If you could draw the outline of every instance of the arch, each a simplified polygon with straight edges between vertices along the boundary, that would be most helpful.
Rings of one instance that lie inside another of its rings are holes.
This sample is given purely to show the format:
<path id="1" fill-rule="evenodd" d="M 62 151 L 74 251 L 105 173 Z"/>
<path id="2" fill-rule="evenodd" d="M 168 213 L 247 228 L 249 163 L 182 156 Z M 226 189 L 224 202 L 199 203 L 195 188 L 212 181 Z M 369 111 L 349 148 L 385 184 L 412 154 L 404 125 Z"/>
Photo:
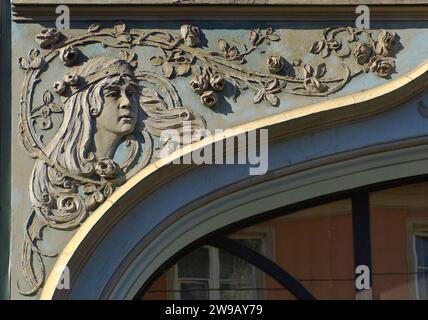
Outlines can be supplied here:
<path id="1" fill-rule="evenodd" d="M 219 229 L 266 211 L 334 193 L 388 180 L 396 179 L 428 173 L 426 138 L 415 139 L 365 148 L 290 166 L 285 163 L 277 163 L 275 168 L 263 176 L 247 177 L 248 166 L 224 166 L 174 166 L 168 163 L 184 154 L 228 137 L 267 126 L 273 134 L 270 141 L 281 141 L 286 137 L 295 134 L 369 116 L 394 106 L 408 99 L 424 88 L 428 75 L 428 61 L 412 72 L 377 88 L 287 112 L 240 126 L 231 130 L 226 134 L 213 136 L 186 147 L 166 158 L 153 163 L 132 178 L 95 211 L 74 235 L 61 254 L 42 291 L 41 299 L 64 298 L 133 298 L 154 272 L 176 254 L 197 240 Z M 66 265 L 70 268 L 72 287 L 69 291 L 56 290 L 56 286 Z M 282 148 L 274 147 L 270 156 L 281 159 Z M 173 200 L 163 198 L 172 192 L 177 193 Z M 208 186 L 202 184 L 209 178 L 213 179 Z"/>

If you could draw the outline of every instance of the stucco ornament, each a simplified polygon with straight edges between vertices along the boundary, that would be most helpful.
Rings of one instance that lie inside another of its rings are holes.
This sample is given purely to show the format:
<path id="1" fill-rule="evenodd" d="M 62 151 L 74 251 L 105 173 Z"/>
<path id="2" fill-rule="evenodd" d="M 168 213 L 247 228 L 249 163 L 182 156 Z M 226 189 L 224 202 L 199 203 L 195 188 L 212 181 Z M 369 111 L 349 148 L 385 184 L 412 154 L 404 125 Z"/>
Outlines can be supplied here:
<path id="1" fill-rule="evenodd" d="M 284 62 L 282 57 L 280 56 L 272 56 L 268 58 L 267 62 L 267 66 L 270 72 L 274 74 L 279 73 L 284 67 Z"/>
<path id="2" fill-rule="evenodd" d="M 358 64 L 361 65 L 361 71 L 366 72 L 374 72 L 378 77 L 387 78 L 394 72 L 395 66 L 395 59 L 391 56 L 398 50 L 397 45 L 398 41 L 396 33 L 382 29 L 378 31 L 366 30 L 361 30 L 350 27 L 334 27 L 323 30 L 323 38 L 312 45 L 310 52 L 314 54 L 319 54 L 324 58 L 328 57 L 333 51 L 338 58 L 345 59 L 352 53 Z M 346 40 L 347 46 L 342 45 L 342 41 L 337 40 L 338 37 L 344 34 L 349 38 Z M 331 43 L 336 43 L 332 48 Z M 377 31 L 377 37 L 374 35 Z"/>
<path id="3" fill-rule="evenodd" d="M 23 295 L 36 295 L 45 281 L 45 257 L 55 257 L 55 253 L 43 251 L 43 231 L 48 228 L 62 231 L 75 229 L 122 184 L 157 157 L 156 148 L 168 147 L 168 141 L 160 142 L 158 138 L 164 129 L 183 130 L 183 121 L 190 121 L 193 129 L 198 130 L 207 127 L 204 119 L 194 111 L 183 105 L 171 80 L 177 77 L 187 77 L 190 91 L 198 95 L 201 104 L 214 110 L 227 88 L 227 98 L 236 102 L 242 90 L 250 90 L 254 93 L 253 103 L 265 101 L 274 107 L 280 104 L 280 94 L 316 97 L 326 97 L 339 91 L 352 79 L 362 73 L 371 71 L 384 78 L 393 72 L 394 62 L 391 56 L 397 41 L 395 33 L 379 31 L 377 42 L 373 40 L 371 32 L 342 27 L 324 29 L 321 40 L 307 44 L 307 49 L 298 57 L 280 56 L 270 49 L 266 54 L 266 47 L 275 42 L 284 41 L 272 28 L 250 30 L 246 40 L 218 38 L 215 47 L 205 41 L 203 30 L 189 23 L 172 33 L 157 29 L 151 30 L 127 29 L 125 24 L 118 24 L 109 29 L 93 23 L 84 34 L 70 37 L 53 29 L 42 30 L 35 38 L 41 49 L 32 49 L 27 58 L 20 58 L 18 62 L 25 73 L 21 97 L 20 132 L 22 143 L 30 156 L 36 159 L 30 182 L 29 192 L 32 205 L 25 228 L 25 237 L 22 253 L 23 281 L 18 286 Z M 160 69 L 153 73 L 138 69 L 138 58 L 131 49 L 138 47 L 154 47 L 160 53 L 149 58 L 150 63 Z M 54 71 L 57 79 L 41 98 L 35 92 L 44 72 Z M 103 46 L 118 53 L 114 56 L 86 56 L 85 47 L 90 44 Z M 261 62 L 257 69 L 246 66 L 248 55 L 256 55 Z M 63 74 L 46 67 L 56 59 L 60 60 L 65 70 Z M 311 55 L 320 54 L 323 60 L 333 54 L 339 61 L 311 62 Z M 337 69 L 329 74 L 329 63 Z M 121 158 L 115 157 L 119 146 Z"/>
<path id="4" fill-rule="evenodd" d="M 61 43 L 56 42 L 53 31 L 41 32 L 46 37 L 54 37 L 49 43 L 50 47 L 42 53 L 38 50 L 32 50 L 29 55 L 30 61 L 20 58 L 19 63 L 25 74 L 21 96 L 20 133 L 22 143 L 30 156 L 36 159 L 30 181 L 29 192 L 32 205 L 25 228 L 25 235 L 22 252 L 23 281 L 17 284 L 22 295 L 33 295 L 38 293 L 45 280 L 45 258 L 57 256 L 43 249 L 43 234 L 47 228 L 63 231 L 74 230 L 122 184 L 156 158 L 156 147 L 162 148 L 162 143 L 158 138 L 164 129 L 182 129 L 184 121 L 189 121 L 193 130 L 205 129 L 206 123 L 202 117 L 182 104 L 176 90 L 166 77 L 137 69 L 136 56 L 130 51 L 117 50 L 117 56 L 106 56 L 86 57 L 76 48 L 95 43 L 119 49 L 129 44 L 133 37 L 121 24 L 105 32 L 93 24 L 85 35 L 63 39 Z M 65 71 L 62 77 L 54 70 L 55 74 L 59 79 L 52 84 L 54 93 L 47 89 L 43 95 L 40 105 L 36 104 L 38 97 L 35 90 L 41 79 L 41 75 L 50 70 L 45 67 L 58 58 L 63 62 Z M 122 148 L 120 161 L 115 159 L 116 149 Z M 46 141 L 43 134 L 48 129 L 53 137 Z M 47 49 L 47 42 L 40 43 L 40 35 L 35 40 Z"/>
<path id="5" fill-rule="evenodd" d="M 396 38 L 396 34 L 393 32 L 388 31 L 384 30 L 381 30 L 379 34 L 377 43 L 376 44 L 376 53 L 384 57 L 388 57 L 391 55 L 391 51 L 392 51 L 396 44 L 397 39 Z"/>
<path id="6" fill-rule="evenodd" d="M 387 77 L 394 72 L 395 62 L 389 59 L 380 61 L 378 57 L 389 58 L 396 48 L 397 38 L 395 33 L 383 30 L 378 31 L 378 40 L 374 40 L 373 35 L 376 31 L 359 30 L 352 27 L 333 27 L 325 29 L 322 33 L 322 39 L 308 45 L 301 57 L 289 57 L 277 55 L 267 55 L 265 48 L 275 42 L 284 41 L 273 28 L 259 29 L 250 29 L 247 41 L 218 37 L 216 48 L 206 47 L 201 40 L 203 36 L 203 30 L 196 26 L 186 24 L 181 27 L 179 37 L 163 32 L 149 32 L 139 37 L 135 34 L 134 42 L 141 45 L 150 45 L 162 49 L 164 56 L 153 56 L 150 60 L 153 65 L 161 66 L 163 74 L 170 79 L 191 73 L 190 88 L 201 97 L 201 103 L 210 108 L 215 107 L 221 95 L 220 90 L 213 86 L 210 78 L 214 75 L 224 78 L 224 84 L 221 88 L 228 86 L 234 90 L 231 99 L 236 102 L 242 90 L 253 90 L 255 103 L 266 101 L 274 107 L 280 103 L 280 93 L 302 96 L 326 97 L 339 91 L 352 79 L 364 72 L 372 71 L 380 77 Z M 316 73 L 312 76 L 308 76 L 304 65 L 294 63 L 290 65 L 286 61 L 300 61 L 309 59 L 311 54 L 319 54 L 324 60 L 333 54 L 338 60 L 330 63 L 341 66 L 342 71 L 329 72 L 329 66 L 325 63 L 312 67 L 316 70 L 323 69 L 322 75 Z M 264 71 L 253 67 L 245 67 L 248 56 L 256 54 L 266 62 Z M 358 67 L 352 67 L 356 63 Z"/>

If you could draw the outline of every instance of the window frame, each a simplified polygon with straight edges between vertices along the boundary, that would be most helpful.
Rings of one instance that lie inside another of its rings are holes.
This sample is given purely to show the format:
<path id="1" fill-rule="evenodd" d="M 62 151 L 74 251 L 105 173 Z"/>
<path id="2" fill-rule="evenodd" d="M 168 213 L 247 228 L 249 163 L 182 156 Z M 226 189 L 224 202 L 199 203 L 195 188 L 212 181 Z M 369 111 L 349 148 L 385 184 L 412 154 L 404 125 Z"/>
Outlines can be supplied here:
<path id="1" fill-rule="evenodd" d="M 413 277 L 414 281 L 410 283 L 410 289 L 411 287 L 410 296 L 413 299 L 420 300 L 419 290 L 418 285 L 418 268 L 416 246 L 416 236 L 423 236 L 428 237 L 428 219 L 418 218 L 406 218 L 407 230 L 407 242 L 408 262 L 409 270 L 413 270 L 414 274 Z"/>
<path id="2" fill-rule="evenodd" d="M 356 299 L 361 300 L 373 300 L 372 291 L 374 286 L 371 253 L 372 255 L 371 229 L 370 194 L 377 191 L 385 190 L 391 188 L 398 187 L 420 183 L 428 183 L 428 174 L 421 174 L 423 175 L 411 176 L 367 185 L 350 190 L 346 190 L 317 197 L 282 207 L 263 212 L 253 217 L 236 222 L 202 238 L 192 244 L 194 248 L 210 243 L 214 239 L 220 239 L 240 231 L 257 227 L 256 225 L 265 221 L 287 215 L 316 206 L 339 200 L 351 199 L 353 204 L 352 212 L 353 220 L 354 268 L 358 266 L 357 254 L 355 248 L 359 247 L 358 252 L 361 261 L 365 261 L 369 268 L 371 281 L 371 290 L 364 290 L 359 293 L 355 287 Z M 408 242 L 407 246 L 412 249 L 408 251 L 408 260 L 412 267 L 410 270 L 414 270 L 413 255 L 414 257 L 412 239 L 408 237 Z M 360 206 L 356 205 L 362 198 L 368 199 L 365 205 Z M 184 250 L 175 256 L 175 261 L 178 261 L 177 256 L 184 256 L 189 252 Z M 362 230 L 368 230 L 369 232 L 360 232 L 361 237 L 355 235 L 355 231 L 359 229 Z M 138 296 L 143 296 L 148 287 L 142 287 Z M 167 281 L 167 289 L 170 293 L 172 288 L 170 281 Z M 410 295 L 411 299 L 416 299 L 416 290 L 411 290 L 415 296 Z M 271 254 L 268 258 L 274 261 L 275 256 Z M 365 242 L 364 246 L 358 244 L 361 240 Z M 169 261 L 169 267 L 175 264 Z M 168 270 L 167 279 L 171 278 Z M 355 216 L 361 216 L 355 220 Z"/>
<path id="3" fill-rule="evenodd" d="M 209 268 L 210 279 L 192 278 L 185 278 L 179 279 L 178 274 L 178 261 L 166 272 L 167 281 L 168 299 L 177 300 L 181 300 L 180 283 L 184 281 L 202 281 L 207 280 L 209 288 L 220 288 L 220 257 L 219 253 L 220 249 L 216 247 L 208 245 L 204 245 L 199 248 L 208 248 L 210 260 Z M 261 240 L 261 254 L 265 255 L 273 261 L 277 258 L 274 255 L 275 250 L 274 246 L 275 240 L 274 230 L 269 227 L 253 226 L 239 231 L 238 233 L 234 233 L 230 238 L 234 240 L 250 240 L 254 239 Z M 248 262 L 251 266 L 255 276 L 254 287 L 264 287 L 266 282 L 266 278 L 263 272 Z M 210 300 L 219 300 L 221 296 L 220 290 L 209 290 L 208 295 Z M 261 299 L 265 298 L 266 293 L 257 291 L 255 299 Z"/>

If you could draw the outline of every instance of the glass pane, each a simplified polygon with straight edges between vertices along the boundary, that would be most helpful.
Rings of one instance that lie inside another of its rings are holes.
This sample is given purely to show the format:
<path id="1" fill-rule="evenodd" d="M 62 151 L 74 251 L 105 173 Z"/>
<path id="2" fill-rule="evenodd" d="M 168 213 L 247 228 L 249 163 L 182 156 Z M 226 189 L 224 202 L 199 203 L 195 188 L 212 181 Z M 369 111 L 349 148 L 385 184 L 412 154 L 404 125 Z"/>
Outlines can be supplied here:
<path id="1" fill-rule="evenodd" d="M 422 183 L 409 185 L 392 188 L 372 193 L 370 197 L 372 256 L 373 288 L 373 299 L 426 299 L 426 279 L 423 274 L 418 274 L 420 270 L 419 266 L 426 265 L 426 258 L 428 254 L 426 242 L 419 237 L 419 241 L 416 235 L 428 231 L 428 183 Z"/>
<path id="2" fill-rule="evenodd" d="M 428 269 L 428 237 L 416 236 L 415 239 L 415 243 L 417 258 L 417 267 L 427 267 Z"/>
<path id="3" fill-rule="evenodd" d="M 257 278 L 255 267 L 243 260 L 223 250 L 219 250 L 220 270 L 220 298 L 229 300 L 244 299 L 257 299 L 258 297 L 257 291 L 259 282 Z M 257 239 L 250 239 L 246 240 L 237 240 L 240 242 L 245 242 L 248 244 L 252 245 L 260 250 L 260 246 L 261 240 Z"/>
<path id="4" fill-rule="evenodd" d="M 213 247 L 205 248 L 195 250 L 207 249 L 211 256 L 211 260 L 207 260 L 209 264 L 210 274 L 207 280 L 177 278 L 176 273 L 178 265 L 172 267 L 159 277 L 141 299 L 148 300 L 186 299 L 200 299 L 204 300 L 213 299 L 223 299 L 228 300 L 243 299 L 247 300 L 262 299 L 268 299 L 266 292 L 271 291 L 269 298 L 280 298 L 286 296 L 293 300 L 293 296 L 284 288 L 273 279 L 245 261 L 226 252 Z M 245 239 L 245 242 L 253 244 L 260 249 L 261 247 L 261 239 Z M 180 260 L 180 262 L 191 260 L 195 256 L 194 252 Z M 268 287 L 264 284 L 268 282 Z M 184 264 L 180 265 L 183 269 Z M 221 273 L 224 278 L 220 277 Z"/>
<path id="5" fill-rule="evenodd" d="M 252 300 L 257 299 L 257 295 L 256 288 L 255 289 L 250 281 L 221 281 L 220 285 L 221 291 L 220 295 L 220 299 L 227 300 Z"/>
<path id="6" fill-rule="evenodd" d="M 208 248 L 199 248 L 188 255 L 179 261 L 178 266 L 178 278 L 203 278 L 208 279 L 210 276 L 210 271 L 209 267 L 210 261 Z"/>
<path id="7" fill-rule="evenodd" d="M 239 242 L 243 245 L 247 247 L 260 253 L 262 253 L 262 243 L 261 239 L 233 239 Z M 260 237 L 265 237 L 265 235 L 260 235 Z"/>
<path id="8" fill-rule="evenodd" d="M 318 299 L 355 299 L 351 204 L 351 200 L 342 200 L 289 214 L 244 229 L 228 236 L 242 244 L 259 252 L 275 262 L 291 274 Z M 205 247 L 196 250 L 182 259 L 159 279 L 155 283 L 143 298 L 185 299 L 224 299 L 228 300 L 239 299 L 280 299 L 295 300 L 294 296 L 273 278 L 245 261 L 231 254 L 218 249 Z"/>
<path id="9" fill-rule="evenodd" d="M 225 251 L 221 250 L 219 251 L 220 265 L 220 278 L 223 280 L 242 280 L 248 282 L 253 276 L 254 267 L 253 267 L 247 262 Z M 259 245 L 254 245 L 256 251 L 261 252 L 261 240 L 237 240 L 240 242 L 244 242 L 248 243 L 253 244 L 259 243 Z"/>
<path id="10" fill-rule="evenodd" d="M 192 281 L 194 282 L 190 282 L 182 283 L 180 285 L 180 298 L 183 300 L 208 300 L 209 298 L 208 286 L 208 282 L 196 281 Z"/>
<path id="11" fill-rule="evenodd" d="M 416 257 L 417 273 L 417 281 L 418 299 L 428 300 L 428 237 L 422 236 L 416 236 L 415 239 Z"/>
<path id="12" fill-rule="evenodd" d="M 278 264 L 295 278 L 318 299 L 355 299 L 354 278 L 353 242 L 352 229 L 352 208 L 350 200 L 342 200 L 314 207 L 276 218 L 239 231 L 237 234 L 264 234 L 266 239 L 264 251 L 260 245 L 260 250 L 264 255 Z M 279 286 L 271 278 L 263 277 L 260 283 L 263 287 L 262 293 L 266 299 L 295 299 L 288 291 Z"/>
<path id="13" fill-rule="evenodd" d="M 419 270 L 419 272 L 417 276 L 417 284 L 418 294 L 418 298 L 422 300 L 427 300 L 428 298 L 428 278 L 425 272 L 427 272 L 427 270 L 421 271 L 423 270 Z"/>

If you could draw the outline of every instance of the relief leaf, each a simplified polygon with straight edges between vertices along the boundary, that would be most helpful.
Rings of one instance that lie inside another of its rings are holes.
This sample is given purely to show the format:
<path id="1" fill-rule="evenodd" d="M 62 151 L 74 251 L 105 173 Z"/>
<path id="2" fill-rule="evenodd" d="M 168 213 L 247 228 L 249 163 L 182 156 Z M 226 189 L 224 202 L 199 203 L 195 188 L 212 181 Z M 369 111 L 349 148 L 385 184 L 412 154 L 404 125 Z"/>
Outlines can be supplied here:
<path id="1" fill-rule="evenodd" d="M 201 74 L 202 71 L 200 66 L 196 64 L 192 64 L 194 65 L 191 65 L 191 71 L 193 75 L 197 75 Z"/>
<path id="2" fill-rule="evenodd" d="M 316 74 L 315 76 L 316 78 L 320 78 L 324 76 L 327 70 L 326 69 L 326 65 L 325 63 L 321 63 L 321 64 L 317 66 Z"/>
<path id="3" fill-rule="evenodd" d="M 25 58 L 21 57 L 20 57 L 18 61 L 18 63 L 21 69 L 25 70 L 29 69 L 30 65 L 28 61 Z"/>
<path id="4" fill-rule="evenodd" d="M 43 101 L 45 105 L 48 105 L 52 103 L 54 99 L 53 95 L 52 94 L 49 90 L 46 90 L 43 96 Z"/>
<path id="5" fill-rule="evenodd" d="M 97 32 L 101 29 L 101 25 L 99 24 L 93 24 L 88 28 L 88 32 L 91 33 L 93 33 Z"/>
<path id="6" fill-rule="evenodd" d="M 319 54 L 322 50 L 324 48 L 325 42 L 322 40 L 318 41 L 315 41 L 317 42 L 313 43 L 312 47 L 310 48 L 310 52 L 314 54 Z"/>
<path id="7" fill-rule="evenodd" d="M 310 65 L 306 64 L 304 67 L 305 78 L 308 78 L 312 76 L 314 71 L 314 70 Z"/>
<path id="8" fill-rule="evenodd" d="M 28 55 L 31 60 L 33 60 L 40 56 L 40 51 L 37 49 L 31 49 Z"/>
<path id="9" fill-rule="evenodd" d="M 265 31 L 265 35 L 272 35 L 273 33 L 273 28 L 271 27 L 267 28 Z"/>
<path id="10" fill-rule="evenodd" d="M 135 59 L 136 54 L 125 50 L 121 50 L 119 56 L 120 59 L 128 62 L 128 63 Z"/>
<path id="11" fill-rule="evenodd" d="M 107 198 L 113 193 L 113 189 L 111 185 L 110 184 L 106 184 L 108 185 L 105 185 L 103 192 L 104 197 Z"/>
<path id="12" fill-rule="evenodd" d="M 176 72 L 178 76 L 182 76 L 188 73 L 190 69 L 190 65 L 186 63 L 182 64 L 178 64 L 178 66 L 176 68 Z"/>
<path id="13" fill-rule="evenodd" d="M 276 106 L 279 102 L 279 99 L 273 94 L 269 93 L 265 95 L 266 99 L 272 106 Z"/>
<path id="14" fill-rule="evenodd" d="M 150 58 L 150 63 L 151 61 L 152 65 L 158 66 L 163 64 L 164 62 L 164 58 L 159 56 L 154 56 Z"/>
<path id="15" fill-rule="evenodd" d="M 253 99 L 256 104 L 261 102 L 265 94 L 265 91 L 266 90 L 262 89 L 260 90 L 255 94 L 254 99 Z"/>
<path id="16" fill-rule="evenodd" d="M 265 86 L 267 91 L 270 91 L 274 89 L 278 84 L 278 80 L 277 79 L 273 79 L 269 81 L 268 81 Z"/>
<path id="17" fill-rule="evenodd" d="M 218 40 L 218 45 L 220 50 L 224 52 L 227 52 L 229 47 L 228 43 L 222 38 L 221 38 L 219 39 Z"/>
<path id="18" fill-rule="evenodd" d="M 90 211 L 96 208 L 98 204 L 95 200 L 94 196 L 92 196 L 88 197 L 85 201 L 85 208 Z"/>
<path id="19" fill-rule="evenodd" d="M 96 201 L 96 202 L 100 204 L 104 202 L 105 198 L 103 194 L 100 192 L 96 192 L 94 193 L 94 197 Z"/>
<path id="20" fill-rule="evenodd" d="M 323 50 L 321 54 L 322 58 L 327 58 L 330 54 L 331 50 L 326 46 Z"/>
<path id="21" fill-rule="evenodd" d="M 115 25 L 114 28 L 116 34 L 119 35 L 123 33 L 124 33 L 125 29 L 126 29 L 126 25 L 124 24 L 118 24 L 120 25 Z"/>
<path id="22" fill-rule="evenodd" d="M 280 36 L 279 35 L 274 33 L 274 34 L 269 35 L 267 38 L 272 41 L 277 41 L 281 40 Z"/>
<path id="23" fill-rule="evenodd" d="M 55 103 L 51 103 L 49 106 L 51 111 L 54 113 L 59 113 L 63 112 L 63 111 L 60 105 L 59 105 Z"/>
<path id="24" fill-rule="evenodd" d="M 171 63 L 167 62 L 166 62 L 162 64 L 162 69 L 163 73 L 167 78 L 171 78 L 173 74 L 174 70 L 174 68 Z"/>
<path id="25" fill-rule="evenodd" d="M 125 33 L 123 34 L 118 35 L 117 39 L 122 43 L 130 43 L 132 41 L 132 37 L 128 34 Z"/>

